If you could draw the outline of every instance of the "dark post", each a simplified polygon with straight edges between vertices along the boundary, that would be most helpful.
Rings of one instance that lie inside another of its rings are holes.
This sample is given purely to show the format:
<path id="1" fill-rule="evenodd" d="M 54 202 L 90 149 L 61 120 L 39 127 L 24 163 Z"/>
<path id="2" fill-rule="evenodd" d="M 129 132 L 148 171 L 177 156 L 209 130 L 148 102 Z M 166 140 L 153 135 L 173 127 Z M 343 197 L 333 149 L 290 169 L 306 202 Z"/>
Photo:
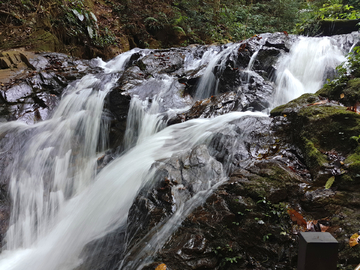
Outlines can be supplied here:
<path id="1" fill-rule="evenodd" d="M 298 265 L 297 270 L 337 270 L 338 248 L 338 242 L 330 233 L 326 232 L 301 232 L 299 236 L 299 242 Z"/>

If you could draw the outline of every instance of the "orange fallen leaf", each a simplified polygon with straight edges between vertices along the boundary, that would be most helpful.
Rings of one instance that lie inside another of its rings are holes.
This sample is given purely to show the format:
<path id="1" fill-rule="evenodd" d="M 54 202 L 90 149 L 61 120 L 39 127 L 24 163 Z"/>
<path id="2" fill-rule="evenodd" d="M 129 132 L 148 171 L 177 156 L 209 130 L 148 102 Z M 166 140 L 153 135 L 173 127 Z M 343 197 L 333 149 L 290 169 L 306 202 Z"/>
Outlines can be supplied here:
<path id="1" fill-rule="evenodd" d="M 283 31 L 283 33 L 286 35 L 284 36 L 288 36 L 288 32 L 287 31 Z"/>
<path id="2" fill-rule="evenodd" d="M 357 103 L 353 106 L 347 107 L 347 110 L 350 111 L 354 112 L 358 114 L 360 114 L 360 104 L 359 102 L 355 102 Z"/>
<path id="3" fill-rule="evenodd" d="M 287 212 L 289 214 L 292 221 L 297 223 L 300 226 L 305 226 L 306 228 L 307 224 L 307 223 L 301 214 L 296 211 L 297 210 L 292 209 L 288 209 Z"/>
<path id="4" fill-rule="evenodd" d="M 354 246 L 358 245 L 359 237 L 360 239 L 359 234 L 356 233 L 354 234 L 350 237 L 349 243 L 350 247 L 354 247 Z"/>
<path id="5" fill-rule="evenodd" d="M 320 226 L 321 232 L 326 232 L 329 228 L 329 226 L 324 226 L 326 225 L 319 224 Z"/>
<path id="6" fill-rule="evenodd" d="M 167 268 L 165 264 L 164 263 L 159 265 L 154 269 L 157 270 L 166 270 Z"/>
<path id="7" fill-rule="evenodd" d="M 341 95 L 340 93 L 340 99 L 343 99 L 345 96 L 343 92 Z"/>
<path id="8" fill-rule="evenodd" d="M 307 226 L 306 227 L 307 231 L 316 231 L 315 226 L 317 225 L 318 221 L 316 220 L 311 220 L 307 222 Z"/>
<path id="9" fill-rule="evenodd" d="M 246 43 L 245 43 L 241 44 L 241 45 L 238 50 L 239 51 L 241 51 L 245 49 L 246 47 Z"/>
<path id="10" fill-rule="evenodd" d="M 328 102 L 327 98 L 326 100 L 321 100 L 321 101 L 310 104 L 306 105 L 308 106 L 312 106 L 317 105 L 324 104 Z"/>

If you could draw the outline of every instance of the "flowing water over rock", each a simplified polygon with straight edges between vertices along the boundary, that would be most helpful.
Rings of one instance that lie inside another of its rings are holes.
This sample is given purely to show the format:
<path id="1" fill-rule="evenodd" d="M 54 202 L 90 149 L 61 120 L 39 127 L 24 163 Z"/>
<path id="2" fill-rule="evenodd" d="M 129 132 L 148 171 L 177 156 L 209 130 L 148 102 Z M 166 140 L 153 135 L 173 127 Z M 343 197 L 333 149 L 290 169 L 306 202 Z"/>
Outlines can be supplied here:
<path id="1" fill-rule="evenodd" d="M 220 46 L 194 46 L 164 50 L 135 50 L 125 53 L 106 63 L 98 59 L 87 61 L 64 59 L 54 54 L 44 54 L 37 59 L 45 62 L 36 66 L 36 72 L 1 91 L 0 114 L 4 123 L 0 124 L 0 166 L 2 191 L 1 195 L 2 233 L 7 229 L 0 261 L 0 269 L 70 270 L 104 269 L 153 269 L 162 261 L 171 269 L 238 269 L 276 267 L 285 269 L 294 264 L 294 240 L 289 232 L 291 226 L 280 208 L 288 205 L 299 205 L 303 188 L 315 178 L 304 158 L 302 149 L 279 135 L 284 129 L 284 119 L 270 119 L 267 114 L 272 107 L 289 101 L 304 93 L 312 93 L 319 89 L 327 79 L 334 76 L 334 68 L 345 60 L 344 56 L 358 40 L 358 33 L 332 38 L 305 38 L 276 33 L 261 35 L 242 42 Z M 255 246 L 248 238 L 256 228 L 264 243 Z M 265 243 L 270 236 L 276 234 L 273 242 Z M 271 219 L 278 225 L 263 225 Z M 264 200 L 264 206 L 255 202 L 260 199 Z M 265 211 L 276 213 L 263 217 Z M 58 73 L 50 64 L 54 60 Z M 11 206 L 11 218 L 6 217 Z M 5 189 L 9 189 L 9 199 L 6 194 Z"/>

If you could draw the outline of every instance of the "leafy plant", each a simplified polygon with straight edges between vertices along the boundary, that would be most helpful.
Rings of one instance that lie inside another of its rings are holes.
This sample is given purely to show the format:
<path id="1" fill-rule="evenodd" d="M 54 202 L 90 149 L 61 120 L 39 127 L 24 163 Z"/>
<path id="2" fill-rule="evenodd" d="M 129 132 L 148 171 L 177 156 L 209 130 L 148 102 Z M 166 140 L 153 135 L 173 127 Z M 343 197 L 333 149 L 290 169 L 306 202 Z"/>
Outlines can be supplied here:
<path id="1" fill-rule="evenodd" d="M 270 237 L 270 236 L 273 234 L 269 233 L 263 236 L 263 240 L 264 242 L 268 241 Z"/>
<path id="2" fill-rule="evenodd" d="M 224 245 L 226 246 L 218 246 L 215 248 L 213 248 L 213 251 L 217 258 L 218 257 L 220 261 L 219 265 L 221 270 L 222 269 L 227 269 L 225 268 L 228 263 L 233 264 L 235 264 L 239 262 L 237 261 L 242 259 L 242 256 L 235 251 L 229 244 Z"/>
<path id="3" fill-rule="evenodd" d="M 335 87 L 343 85 L 345 85 L 348 80 L 352 78 L 357 77 L 360 75 L 359 71 L 360 69 L 360 46 L 357 46 L 353 48 L 353 49 L 347 56 L 347 61 L 345 62 L 341 65 L 336 68 L 338 76 L 333 80 L 332 81 L 328 81 L 326 85 L 325 86 Z"/>
<path id="4" fill-rule="evenodd" d="M 149 29 L 154 30 L 159 30 L 163 28 L 164 26 L 160 21 L 153 17 L 147 17 L 144 21 L 145 24 Z"/>
<path id="5" fill-rule="evenodd" d="M 351 20 L 360 19 L 360 4 L 358 0 L 352 1 L 348 1 L 336 0 L 329 0 L 327 1 L 322 1 L 306 2 L 302 7 L 300 11 L 300 21 L 296 25 L 295 32 L 299 34 L 312 35 L 316 34 L 320 28 L 320 22 L 323 20 L 336 20 L 340 19 Z M 354 5 L 351 4 L 354 3 Z"/>

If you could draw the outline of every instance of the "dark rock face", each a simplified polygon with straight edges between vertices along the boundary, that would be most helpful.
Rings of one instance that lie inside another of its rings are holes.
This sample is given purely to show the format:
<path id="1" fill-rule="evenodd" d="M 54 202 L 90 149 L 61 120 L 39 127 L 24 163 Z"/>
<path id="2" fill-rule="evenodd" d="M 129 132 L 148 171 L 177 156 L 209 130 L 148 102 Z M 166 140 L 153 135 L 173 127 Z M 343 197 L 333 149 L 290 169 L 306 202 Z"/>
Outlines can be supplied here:
<path id="1" fill-rule="evenodd" d="M 110 127 L 110 131 L 109 144 L 112 147 L 116 146 L 121 145 L 123 140 L 126 128 L 127 115 L 129 110 L 131 97 L 127 95 L 123 95 L 121 89 L 115 88 L 108 94 L 106 104 L 108 107 L 109 112 L 113 115 Z"/>
<path id="2" fill-rule="evenodd" d="M 348 34 L 354 31 L 358 31 L 358 23 L 360 22 L 359 18 L 355 20 L 326 20 L 320 21 L 320 26 L 318 30 L 315 35 L 330 36 L 335 35 Z"/>

